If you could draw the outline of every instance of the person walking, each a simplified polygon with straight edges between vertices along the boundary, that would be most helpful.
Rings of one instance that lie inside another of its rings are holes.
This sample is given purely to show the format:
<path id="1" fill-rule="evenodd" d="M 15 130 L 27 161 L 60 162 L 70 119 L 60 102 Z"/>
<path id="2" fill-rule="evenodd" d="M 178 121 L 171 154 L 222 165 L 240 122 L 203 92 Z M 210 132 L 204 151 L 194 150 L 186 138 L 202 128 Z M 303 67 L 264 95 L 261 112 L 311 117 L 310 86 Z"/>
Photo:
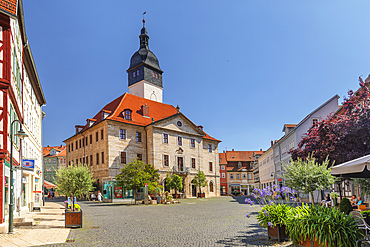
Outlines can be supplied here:
<path id="1" fill-rule="evenodd" d="M 92 193 L 91 195 L 91 199 L 94 203 L 96 198 L 96 197 L 95 193 Z"/>
<path id="2" fill-rule="evenodd" d="M 101 203 L 102 199 L 102 195 L 100 191 L 98 191 L 98 197 L 99 205 Z"/>

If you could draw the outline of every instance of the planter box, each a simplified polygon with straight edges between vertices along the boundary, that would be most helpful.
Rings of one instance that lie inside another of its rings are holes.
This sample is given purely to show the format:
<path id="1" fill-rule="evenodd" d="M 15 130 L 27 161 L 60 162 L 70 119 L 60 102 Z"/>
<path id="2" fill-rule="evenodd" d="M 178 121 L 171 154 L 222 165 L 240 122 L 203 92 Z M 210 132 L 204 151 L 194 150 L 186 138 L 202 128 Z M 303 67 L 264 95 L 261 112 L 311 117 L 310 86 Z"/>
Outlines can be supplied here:
<path id="1" fill-rule="evenodd" d="M 280 242 L 281 241 L 289 240 L 289 236 L 286 232 L 286 228 L 285 225 L 282 225 L 278 224 L 278 225 L 272 228 L 273 227 L 268 227 L 268 238 L 275 239 L 276 239 Z"/>
<path id="2" fill-rule="evenodd" d="M 298 246 L 303 247 L 328 247 L 328 245 L 324 246 L 325 245 L 319 245 L 317 241 L 316 242 L 316 238 L 314 241 L 311 241 L 311 240 L 307 238 L 306 240 L 301 242 Z"/>
<path id="3" fill-rule="evenodd" d="M 66 228 L 71 227 L 77 227 L 82 228 L 82 210 L 80 211 L 73 211 L 65 210 L 65 226 Z"/>

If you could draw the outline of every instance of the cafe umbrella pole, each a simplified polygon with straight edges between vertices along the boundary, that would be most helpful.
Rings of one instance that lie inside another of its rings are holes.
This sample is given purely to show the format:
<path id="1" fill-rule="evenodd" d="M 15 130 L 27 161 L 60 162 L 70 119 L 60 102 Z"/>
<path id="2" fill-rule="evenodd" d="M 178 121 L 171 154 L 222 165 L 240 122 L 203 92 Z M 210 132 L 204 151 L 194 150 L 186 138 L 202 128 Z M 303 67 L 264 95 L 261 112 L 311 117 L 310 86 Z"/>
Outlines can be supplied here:
<path id="1" fill-rule="evenodd" d="M 10 128 L 10 176 L 10 195 L 9 214 L 9 224 L 8 233 L 11 234 L 13 233 L 13 220 L 14 200 L 14 191 L 13 172 L 13 124 L 17 121 L 20 125 L 20 129 L 15 135 L 19 137 L 21 139 L 28 136 L 23 130 L 22 128 L 22 124 L 19 120 L 15 120 L 11 123 Z"/>

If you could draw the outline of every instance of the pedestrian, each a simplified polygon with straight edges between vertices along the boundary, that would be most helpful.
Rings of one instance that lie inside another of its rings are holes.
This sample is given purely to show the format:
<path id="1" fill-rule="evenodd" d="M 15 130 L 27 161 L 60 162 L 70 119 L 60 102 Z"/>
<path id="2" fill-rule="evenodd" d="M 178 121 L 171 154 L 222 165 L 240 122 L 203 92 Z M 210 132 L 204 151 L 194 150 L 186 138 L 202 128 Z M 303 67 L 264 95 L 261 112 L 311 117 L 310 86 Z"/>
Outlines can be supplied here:
<path id="1" fill-rule="evenodd" d="M 48 194 L 48 199 L 52 198 L 51 197 L 51 191 L 49 191 Z"/>
<path id="2" fill-rule="evenodd" d="M 96 197 L 95 193 L 92 193 L 91 195 L 91 199 L 94 203 L 96 199 Z"/>
<path id="3" fill-rule="evenodd" d="M 102 199 L 102 195 L 100 191 L 98 191 L 98 197 L 99 205 L 101 203 Z"/>
<path id="4" fill-rule="evenodd" d="M 54 191 L 51 191 L 51 196 L 53 201 L 55 196 L 55 195 Z"/>

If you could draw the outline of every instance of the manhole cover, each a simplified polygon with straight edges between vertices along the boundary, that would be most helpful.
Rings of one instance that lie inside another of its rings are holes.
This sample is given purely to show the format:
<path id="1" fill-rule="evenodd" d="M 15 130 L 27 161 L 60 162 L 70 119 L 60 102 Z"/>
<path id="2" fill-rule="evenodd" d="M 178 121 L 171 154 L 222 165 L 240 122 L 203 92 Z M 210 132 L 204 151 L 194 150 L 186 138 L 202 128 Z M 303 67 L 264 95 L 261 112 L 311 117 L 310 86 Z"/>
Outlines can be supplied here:
<path id="1" fill-rule="evenodd" d="M 73 239 L 67 239 L 66 242 L 75 242 L 75 240 Z"/>
<path id="2" fill-rule="evenodd" d="M 94 227 L 89 227 L 89 229 L 97 229 L 101 227 L 98 226 L 92 226 Z"/>

